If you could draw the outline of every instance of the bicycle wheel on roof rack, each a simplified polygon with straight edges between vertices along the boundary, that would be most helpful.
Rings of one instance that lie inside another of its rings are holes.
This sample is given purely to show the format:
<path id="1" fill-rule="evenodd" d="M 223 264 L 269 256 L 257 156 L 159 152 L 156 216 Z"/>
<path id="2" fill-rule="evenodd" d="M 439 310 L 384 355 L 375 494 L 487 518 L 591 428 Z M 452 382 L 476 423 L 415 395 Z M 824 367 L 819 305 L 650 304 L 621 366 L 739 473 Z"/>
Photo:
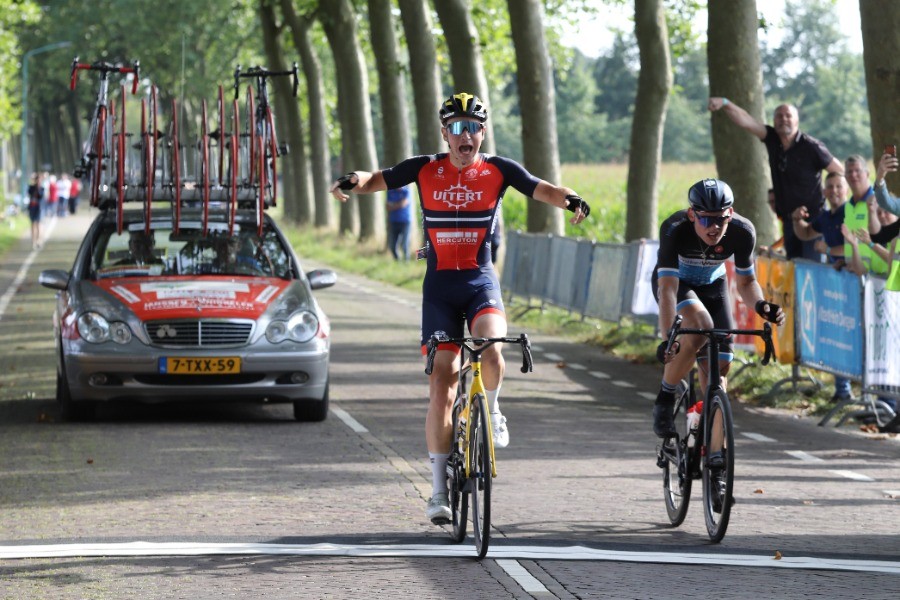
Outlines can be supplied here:
<path id="1" fill-rule="evenodd" d="M 218 130 L 213 134 L 217 142 L 217 146 L 218 154 L 217 158 L 218 166 L 216 176 L 217 186 L 222 187 L 226 185 L 226 180 L 224 171 L 225 163 L 226 137 L 226 130 L 224 96 L 223 87 L 219 84 L 218 91 L 217 107 L 218 125 Z"/>
<path id="2" fill-rule="evenodd" d="M 142 102 L 142 182 L 144 186 L 144 202 L 145 220 L 149 223 L 151 212 L 151 204 L 153 200 L 155 191 L 158 142 L 159 135 L 158 128 L 158 108 L 156 86 L 151 86 L 146 103 L 148 110 L 147 121 L 144 121 Z"/>
<path id="3" fill-rule="evenodd" d="M 229 235 L 233 235 L 238 200 L 237 195 L 238 189 L 237 185 L 238 173 L 240 168 L 239 161 L 240 157 L 239 148 L 239 142 L 240 138 L 238 101 L 234 99 L 232 109 L 232 131 L 229 137 L 229 147 L 228 192 L 228 227 Z"/>
<path id="4" fill-rule="evenodd" d="M 172 101 L 172 114 L 171 119 L 169 141 L 171 148 L 169 156 L 170 161 L 170 169 L 171 183 L 173 190 L 173 200 L 175 208 L 174 232 L 178 233 L 180 228 L 181 206 L 181 182 L 179 144 L 177 103 L 174 98 Z"/>
<path id="5" fill-rule="evenodd" d="M 257 234 L 262 239 L 264 224 L 264 216 L 266 204 L 266 189 L 267 185 L 265 163 L 265 152 L 263 146 L 264 140 L 262 136 L 256 136 L 256 140 L 258 148 L 257 157 L 259 172 L 259 178 L 257 196 L 257 209 L 256 214 Z"/>
<path id="6" fill-rule="evenodd" d="M 104 139 L 106 130 L 107 112 L 107 106 L 100 106 L 97 111 L 95 136 L 93 140 L 92 157 L 90 184 L 91 188 L 90 193 L 90 203 L 93 208 L 99 206 L 100 191 L 103 168 Z"/>
<path id="7" fill-rule="evenodd" d="M 267 186 L 266 189 L 266 207 L 275 207 L 277 200 L 277 167 L 276 160 L 278 156 L 278 151 L 276 135 L 274 124 L 274 119 L 270 108 L 266 106 L 266 116 L 264 139 L 264 151 L 265 159 L 263 163 L 266 175 Z"/>
<path id="8" fill-rule="evenodd" d="M 252 86 L 248 86 L 246 100 L 246 109 L 249 155 L 249 162 L 248 185 L 252 186 L 256 178 L 255 168 L 256 169 L 257 140 L 259 133 L 256 128 L 255 117 L 254 98 Z"/>
<path id="9" fill-rule="evenodd" d="M 125 171 L 126 131 L 126 109 L 125 102 L 127 93 L 125 85 L 121 85 L 121 107 L 119 119 L 119 131 L 114 135 L 114 139 L 111 150 L 113 151 L 113 162 L 115 167 L 116 222 L 118 235 L 122 233 L 124 220 Z"/>
<path id="10" fill-rule="evenodd" d="M 201 195 L 202 213 L 202 235 L 206 236 L 208 231 L 210 194 L 209 169 L 209 139 L 207 109 L 207 103 L 205 99 L 201 102 L 201 130 L 199 143 L 200 161 L 200 180 L 199 182 Z"/>

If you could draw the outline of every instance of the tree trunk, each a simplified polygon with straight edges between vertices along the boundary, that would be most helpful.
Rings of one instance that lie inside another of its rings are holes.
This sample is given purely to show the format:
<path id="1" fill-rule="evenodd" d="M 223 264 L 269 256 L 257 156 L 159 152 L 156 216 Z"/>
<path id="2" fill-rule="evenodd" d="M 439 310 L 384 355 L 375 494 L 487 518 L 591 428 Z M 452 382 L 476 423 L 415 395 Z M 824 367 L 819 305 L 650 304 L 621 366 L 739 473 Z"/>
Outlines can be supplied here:
<path id="1" fill-rule="evenodd" d="M 309 109 L 310 151 L 316 227 L 334 227 L 333 200 L 329 192 L 332 177 L 328 139 L 328 129 L 322 79 L 321 66 L 317 53 L 309 37 L 310 18 L 300 18 L 294 10 L 292 0 L 281 0 L 282 12 L 291 32 L 295 47 L 299 52 L 306 85 L 307 101 Z"/>
<path id="2" fill-rule="evenodd" d="M 897 32 L 900 28 L 900 13 L 896 9 L 896 2 L 891 0 L 867 0 L 860 3 L 860 9 L 868 103 L 870 114 L 874 161 L 877 166 L 886 144 L 900 145 L 900 115 L 897 110 L 897 99 L 900 94 L 900 40 L 897 36 Z M 888 188 L 896 195 L 900 192 L 900 173 L 889 173 L 887 177 Z"/>
<path id="3" fill-rule="evenodd" d="M 710 95 L 727 97 L 761 122 L 765 122 L 763 91 L 757 33 L 758 19 L 755 0 L 734 0 L 730 2 L 711 2 L 708 11 L 708 39 L 707 56 L 709 68 Z M 767 191 L 770 186 L 770 175 L 765 147 L 756 137 L 736 127 L 725 114 L 720 111 L 712 114 L 712 137 L 718 177 L 728 183 L 734 191 L 736 210 L 755 224 L 759 244 L 769 244 L 779 236 L 776 227 L 775 218 L 767 204 Z"/>
<path id="4" fill-rule="evenodd" d="M 469 0 L 441 0 L 434 3 L 449 51 L 451 62 L 451 70 L 454 86 L 454 92 L 466 92 L 478 95 L 490 111 L 491 105 L 489 91 L 480 48 L 480 42 L 477 31 L 471 17 Z M 490 154 L 496 154 L 496 149 L 491 118 L 486 124 L 485 136 L 482 146 L 483 151 Z"/>
<path id="5" fill-rule="evenodd" d="M 671 67 L 665 9 L 662 0 L 635 0 L 635 34 L 639 48 L 641 65 L 635 100 L 634 118 L 632 122 L 627 190 L 626 242 L 642 238 L 655 238 L 657 233 L 658 200 L 657 187 L 667 106 L 673 78 Z"/>
<path id="6" fill-rule="evenodd" d="M 560 182 L 560 174 L 553 74 L 543 28 L 543 6 L 540 0 L 508 0 L 508 8 L 516 57 L 517 77 L 521 111 L 524 166 L 534 175 L 556 185 Z M 564 235 L 563 212 L 557 208 L 529 198 L 528 207 L 527 228 L 529 232 Z"/>
<path id="7" fill-rule="evenodd" d="M 410 64 L 410 71 L 416 114 L 417 148 L 419 154 L 430 154 L 440 152 L 445 147 L 441 135 L 438 113 L 443 96 L 437 64 L 430 10 L 427 0 L 399 0 L 404 33 L 407 41 Z"/>
<path id="8" fill-rule="evenodd" d="M 375 171 L 377 163 L 368 92 L 369 88 L 366 64 L 358 40 L 354 12 L 350 0 L 331 0 L 320 4 L 319 16 L 333 53 L 338 86 L 338 97 L 342 144 L 348 160 L 347 170 Z M 383 193 L 361 196 L 358 203 L 359 223 L 359 236 L 361 240 L 385 237 Z"/>
<path id="9" fill-rule="evenodd" d="M 306 225 L 312 222 L 313 210 L 303 128 L 298 102 L 293 98 L 293 82 L 288 77 L 275 77 L 270 80 L 274 89 L 274 103 L 277 108 L 275 115 L 282 117 L 275 122 L 282 125 L 281 136 L 277 138 L 280 144 L 287 143 L 290 153 L 280 159 L 282 170 L 284 212 L 286 219 L 301 225 Z M 283 71 L 287 70 L 280 41 L 281 28 L 276 24 L 275 13 L 271 0 L 260 0 L 260 16 L 266 57 L 271 70 Z"/>

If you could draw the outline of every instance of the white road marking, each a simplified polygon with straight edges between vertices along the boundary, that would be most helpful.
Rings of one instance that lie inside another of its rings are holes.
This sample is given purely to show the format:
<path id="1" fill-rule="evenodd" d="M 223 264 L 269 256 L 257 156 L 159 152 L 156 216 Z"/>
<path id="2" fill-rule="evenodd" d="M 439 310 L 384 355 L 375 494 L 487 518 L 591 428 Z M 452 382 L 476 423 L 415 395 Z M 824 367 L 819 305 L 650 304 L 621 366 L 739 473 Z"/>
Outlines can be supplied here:
<path id="1" fill-rule="evenodd" d="M 655 394 L 647 392 L 644 392 L 640 391 L 642 392 L 637 392 L 637 395 L 641 396 L 641 397 L 649 400 L 653 400 L 655 401 L 657 397 L 657 394 Z"/>
<path id="2" fill-rule="evenodd" d="M 589 374 L 594 377 L 598 379 L 610 379 L 609 375 L 603 372 L 597 371 L 590 371 Z"/>
<path id="3" fill-rule="evenodd" d="M 883 490 L 883 493 L 887 496 L 891 498 L 900 498 L 900 490 Z"/>
<path id="4" fill-rule="evenodd" d="M 0 319 L 1 321 L 9 304 L 26 278 L 28 271 L 36 258 L 38 254 L 39 250 L 33 249 L 26 258 L 16 275 L 11 285 L 0 298 Z M 54 217 L 47 228 L 44 238 L 44 244 L 52 233 L 56 225 L 56 218 Z"/>
<path id="5" fill-rule="evenodd" d="M 515 580 L 524 591 L 530 593 L 549 593 L 549 590 L 538 580 L 515 560 L 496 560 L 497 564 L 511 577 Z"/>
<path id="6" fill-rule="evenodd" d="M 583 365 L 576 363 L 571 363 L 567 364 L 568 368 L 575 370 L 585 370 L 588 368 Z"/>
<path id="7" fill-rule="evenodd" d="M 802 461 L 809 462 L 825 462 L 822 458 L 812 455 L 802 451 L 784 451 L 789 455 Z"/>
<path id="8" fill-rule="evenodd" d="M 857 481 L 862 481 L 871 482 L 876 480 L 866 475 L 847 470 L 831 470 L 832 473 L 836 474 L 849 479 Z"/>
<path id="9" fill-rule="evenodd" d="M 535 352 L 543 352 L 543 347 L 539 345 L 536 345 L 532 344 L 532 351 Z"/>
<path id="10" fill-rule="evenodd" d="M 0 546 L 0 559 L 99 557 L 248 555 L 338 556 L 381 557 L 433 557 L 466 558 L 476 555 L 473 546 L 451 544 L 365 545 L 321 543 L 317 544 L 226 543 L 202 542 L 163 542 L 159 543 L 136 541 L 121 543 L 53 544 Z M 489 559 L 540 560 L 592 560 L 621 562 L 762 567 L 887 573 L 900 575 L 900 561 L 869 560 L 784 556 L 777 561 L 773 555 L 662 552 L 652 551 L 644 552 L 594 549 L 582 546 L 493 546 L 488 553 Z"/>
<path id="11" fill-rule="evenodd" d="M 333 407 L 329 410 L 334 414 L 352 430 L 357 433 L 367 433 L 369 430 L 355 419 L 351 415 L 341 408 Z"/>
<path id="12" fill-rule="evenodd" d="M 556 361 L 564 361 L 563 357 L 557 354 L 553 353 L 547 353 L 543 355 L 547 360 Z"/>
<path id="13" fill-rule="evenodd" d="M 616 386 L 624 388 L 633 388 L 636 386 L 635 385 L 629 382 L 621 380 L 615 380 L 611 381 L 611 383 Z"/>
<path id="14" fill-rule="evenodd" d="M 763 442 L 775 442 L 778 441 L 762 434 L 751 432 L 741 432 L 741 435 L 756 441 Z"/>

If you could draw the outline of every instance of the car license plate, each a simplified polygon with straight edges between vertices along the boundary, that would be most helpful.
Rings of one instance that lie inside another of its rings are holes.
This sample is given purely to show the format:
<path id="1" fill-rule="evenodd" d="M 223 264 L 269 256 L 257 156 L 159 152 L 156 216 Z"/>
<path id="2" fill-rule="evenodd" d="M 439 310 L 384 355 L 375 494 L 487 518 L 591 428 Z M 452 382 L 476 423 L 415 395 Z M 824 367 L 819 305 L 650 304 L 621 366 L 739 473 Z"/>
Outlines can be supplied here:
<path id="1" fill-rule="evenodd" d="M 160 357 L 159 362 L 160 373 L 167 374 L 193 374 L 204 375 L 233 374 L 241 372 L 241 359 L 236 357 L 193 358 L 184 357 Z"/>

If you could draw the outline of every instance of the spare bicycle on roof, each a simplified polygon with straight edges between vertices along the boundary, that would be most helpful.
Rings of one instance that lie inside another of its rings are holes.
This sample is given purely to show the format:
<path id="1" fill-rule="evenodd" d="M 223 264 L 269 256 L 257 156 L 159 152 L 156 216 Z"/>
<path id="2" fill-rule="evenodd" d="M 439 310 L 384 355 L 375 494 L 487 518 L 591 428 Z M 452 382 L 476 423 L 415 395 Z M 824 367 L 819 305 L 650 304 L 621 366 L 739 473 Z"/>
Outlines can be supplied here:
<path id="1" fill-rule="evenodd" d="M 144 228 L 149 233 L 153 219 L 171 220 L 174 233 L 189 222 L 206 236 L 213 224 L 233 235 L 238 212 L 247 213 L 261 235 L 264 224 L 264 210 L 277 204 L 277 158 L 288 153 L 288 144 L 278 144 L 267 82 L 270 77 L 292 77 L 294 97 L 298 88 L 298 71 L 296 62 L 290 71 L 274 71 L 258 66 L 242 71 L 239 65 L 234 72 L 234 100 L 227 116 L 223 88 L 219 86 L 214 116 L 215 130 L 210 130 L 207 100 L 201 102 L 196 142 L 185 144 L 182 140 L 185 125 L 179 122 L 179 108 L 176 98 L 170 101 L 167 124 L 160 128 L 160 95 L 155 85 L 145 81 L 146 95 L 141 99 L 139 132 L 129 131 L 126 116 L 127 85 L 121 85 L 121 99 L 118 107 L 109 97 L 110 73 L 117 73 L 131 78 L 131 95 L 136 95 L 141 79 L 138 61 L 127 67 L 106 62 L 82 63 L 76 57 L 72 64 L 70 88 L 75 91 L 79 70 L 100 72 L 99 88 L 87 141 L 75 170 L 76 177 L 87 177 L 92 207 L 116 211 L 118 233 L 122 232 L 126 202 L 141 202 Z M 255 80 L 247 88 L 245 108 L 242 116 L 238 100 L 242 77 Z M 258 103 L 254 103 L 254 87 Z"/>

